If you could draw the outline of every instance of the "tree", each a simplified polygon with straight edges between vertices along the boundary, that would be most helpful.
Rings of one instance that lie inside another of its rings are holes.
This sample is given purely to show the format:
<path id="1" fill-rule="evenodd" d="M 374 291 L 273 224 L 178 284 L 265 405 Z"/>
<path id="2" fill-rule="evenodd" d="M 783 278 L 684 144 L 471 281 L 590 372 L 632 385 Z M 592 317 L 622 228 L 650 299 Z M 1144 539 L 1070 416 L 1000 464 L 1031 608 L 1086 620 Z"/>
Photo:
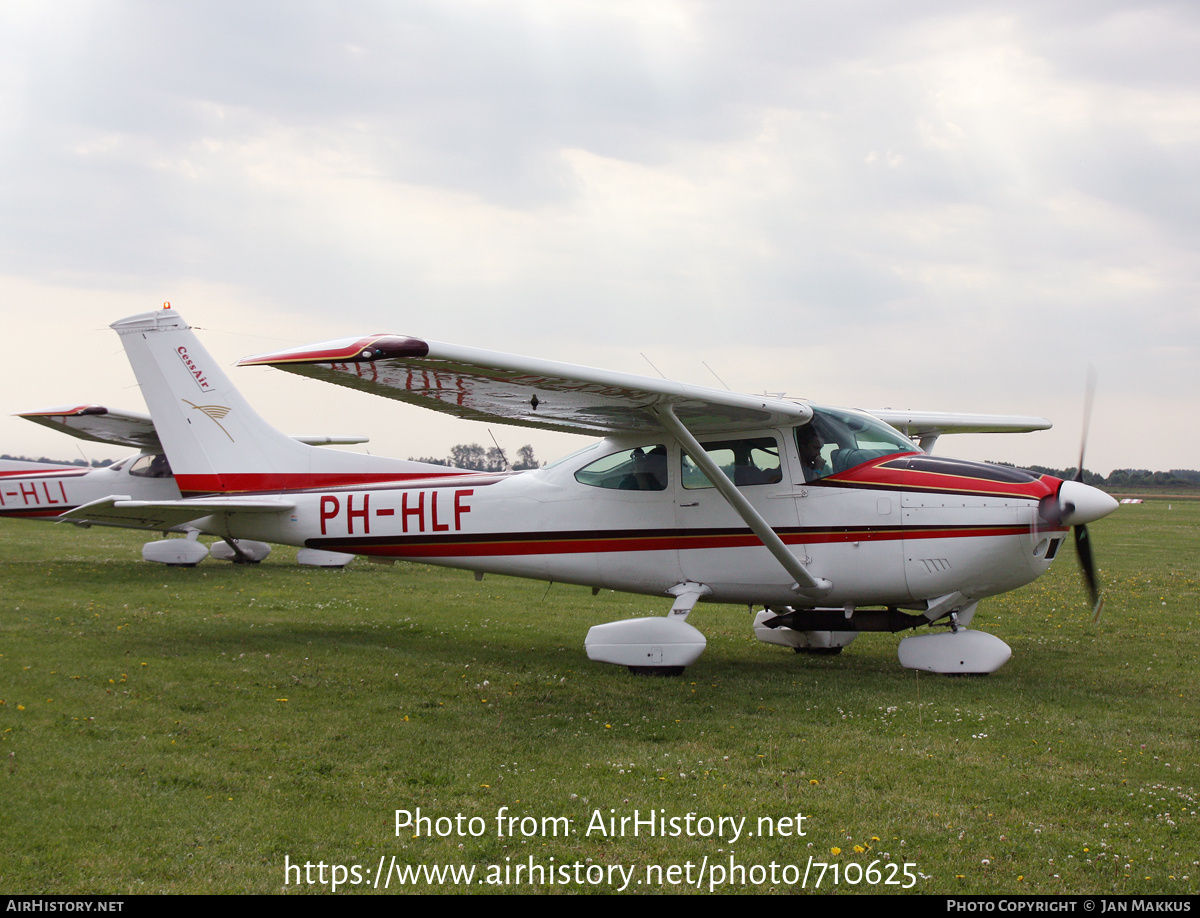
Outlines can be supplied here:
<path id="1" fill-rule="evenodd" d="M 479 444 L 474 443 L 470 444 L 459 444 L 452 447 L 450 457 L 450 464 L 457 468 L 487 471 L 487 458 L 484 448 Z"/>
<path id="2" fill-rule="evenodd" d="M 485 450 L 479 443 L 459 444 L 451 448 L 449 458 L 441 459 L 431 457 L 409 458 L 410 460 L 433 464 L 451 466 L 462 469 L 492 472 L 504 471 L 508 465 L 505 454 L 499 447 L 492 447 Z M 510 467 L 514 470 L 536 469 L 540 467 L 531 445 L 526 444 L 517 450 L 517 462 Z"/>

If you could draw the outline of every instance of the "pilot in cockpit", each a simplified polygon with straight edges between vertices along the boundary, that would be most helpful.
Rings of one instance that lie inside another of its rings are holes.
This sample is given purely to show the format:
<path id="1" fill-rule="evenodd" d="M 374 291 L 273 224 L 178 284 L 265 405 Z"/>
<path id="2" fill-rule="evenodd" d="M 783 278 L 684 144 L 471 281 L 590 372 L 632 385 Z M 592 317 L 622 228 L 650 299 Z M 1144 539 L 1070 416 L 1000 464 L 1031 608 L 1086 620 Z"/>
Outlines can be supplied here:
<path id="1" fill-rule="evenodd" d="M 812 423 L 797 428 L 796 436 L 799 454 L 806 481 L 812 481 L 823 477 L 829 473 L 829 468 L 822 454 L 822 449 L 825 444 L 823 439 Z"/>
<path id="2" fill-rule="evenodd" d="M 621 489 L 652 491 L 664 490 L 666 486 L 667 456 L 665 448 L 659 445 L 647 452 L 640 448 L 633 450 L 631 456 L 633 468 L 632 473 L 625 476 L 620 485 Z"/>

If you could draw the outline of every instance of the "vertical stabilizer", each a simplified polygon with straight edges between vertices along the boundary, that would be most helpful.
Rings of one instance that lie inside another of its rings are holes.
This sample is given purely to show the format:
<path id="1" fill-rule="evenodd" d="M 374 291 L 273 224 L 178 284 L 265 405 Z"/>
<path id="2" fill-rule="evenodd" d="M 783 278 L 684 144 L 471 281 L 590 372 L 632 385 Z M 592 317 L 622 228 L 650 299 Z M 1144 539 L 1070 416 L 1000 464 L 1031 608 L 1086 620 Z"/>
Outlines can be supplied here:
<path id="1" fill-rule="evenodd" d="M 120 336 L 180 489 L 184 494 L 289 490 L 451 474 L 456 471 L 437 466 L 307 446 L 275 430 L 252 409 L 177 312 L 166 308 L 120 320 L 111 326 Z"/>

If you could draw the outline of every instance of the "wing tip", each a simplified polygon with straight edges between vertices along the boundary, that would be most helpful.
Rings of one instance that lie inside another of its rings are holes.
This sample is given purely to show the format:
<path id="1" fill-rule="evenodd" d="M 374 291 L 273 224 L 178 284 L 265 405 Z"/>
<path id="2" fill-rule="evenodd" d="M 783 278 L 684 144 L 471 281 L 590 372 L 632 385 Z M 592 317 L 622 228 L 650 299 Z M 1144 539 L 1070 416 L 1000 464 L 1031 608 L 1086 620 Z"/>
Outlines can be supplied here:
<path id="1" fill-rule="evenodd" d="M 405 336 L 379 334 L 352 339 L 344 339 L 293 349 L 246 357 L 238 362 L 237 366 L 272 366 L 283 367 L 300 364 L 342 363 L 359 363 L 391 358 L 423 358 L 429 355 L 429 345 L 424 340 Z"/>
<path id="2" fill-rule="evenodd" d="M 109 414 L 108 409 L 103 406 L 90 405 L 67 406 L 17 413 L 13 416 L 29 419 L 48 417 L 64 417 L 97 416 Z"/>

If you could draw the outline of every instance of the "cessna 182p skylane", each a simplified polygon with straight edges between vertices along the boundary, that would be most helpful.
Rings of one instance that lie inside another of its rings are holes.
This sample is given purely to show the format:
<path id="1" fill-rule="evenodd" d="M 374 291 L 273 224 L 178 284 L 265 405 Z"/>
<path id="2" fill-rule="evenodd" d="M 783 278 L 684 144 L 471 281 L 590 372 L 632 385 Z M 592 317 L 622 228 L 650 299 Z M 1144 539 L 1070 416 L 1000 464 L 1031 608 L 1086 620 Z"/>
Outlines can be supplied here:
<path id="1" fill-rule="evenodd" d="M 761 640 L 802 650 L 837 651 L 863 631 L 891 631 L 944 623 L 946 631 L 902 640 L 899 655 L 904 666 L 944 673 L 991 673 L 1011 654 L 1000 638 L 967 628 L 979 600 L 1029 583 L 1047 570 L 1071 525 L 1086 546 L 1085 524 L 1111 513 L 1116 501 L 1090 486 L 1008 468 L 929 456 L 898 430 L 863 412 L 735 393 L 385 334 L 336 341 L 244 359 L 241 366 L 272 366 L 468 418 L 605 436 L 603 440 L 539 470 L 507 474 L 403 474 L 392 460 L 307 448 L 279 434 L 254 413 L 176 313 L 164 309 L 115 322 L 184 495 L 179 500 L 145 501 L 113 496 L 70 511 L 63 517 L 162 524 L 209 514 L 192 525 L 224 537 L 253 539 L 555 581 L 675 598 L 667 617 L 634 619 L 592 627 L 585 642 L 590 658 L 648 672 L 678 672 L 699 658 L 706 640 L 686 619 L 698 601 L 760 605 L 753 627 Z M 1041 430 L 1044 419 L 892 412 L 880 414 L 928 443 L 942 432 Z M 1080 553 L 1094 593 L 1090 551 Z"/>

